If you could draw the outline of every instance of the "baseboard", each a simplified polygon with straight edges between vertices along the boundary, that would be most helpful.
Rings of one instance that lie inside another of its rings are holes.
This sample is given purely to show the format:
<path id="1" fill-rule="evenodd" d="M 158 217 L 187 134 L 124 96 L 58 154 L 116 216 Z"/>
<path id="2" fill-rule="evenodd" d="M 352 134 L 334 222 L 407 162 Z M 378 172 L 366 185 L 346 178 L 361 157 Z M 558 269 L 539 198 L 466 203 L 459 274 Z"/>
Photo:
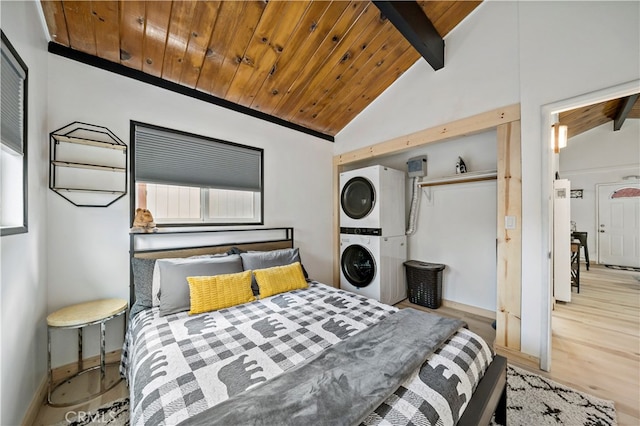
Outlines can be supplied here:
<path id="1" fill-rule="evenodd" d="M 477 307 L 443 299 L 442 302 L 442 306 L 448 307 L 454 309 L 470 313 L 490 319 L 495 320 L 496 318 L 496 312 Z"/>
<path id="2" fill-rule="evenodd" d="M 540 370 L 540 359 L 534 356 L 526 354 L 522 352 L 495 344 L 494 345 L 494 349 L 496 353 L 503 356 L 507 358 L 509 362 L 518 366 L 525 367 L 536 370 Z"/>
<path id="3" fill-rule="evenodd" d="M 36 419 L 40 409 L 44 404 L 46 400 L 47 394 L 47 384 L 48 386 L 47 374 L 45 374 L 42 379 L 26 412 L 23 418 L 22 425 L 29 426 L 35 424 Z"/>
<path id="4" fill-rule="evenodd" d="M 22 425 L 33 425 L 42 406 L 46 403 L 48 390 L 48 371 L 42 379 L 26 412 L 23 418 Z M 58 367 L 52 370 L 52 375 L 54 383 L 72 375 L 78 371 L 78 364 L 74 362 L 69 364 Z M 115 362 L 119 362 L 121 355 L 121 350 L 119 349 L 105 354 L 105 361 L 108 363 Z M 83 359 L 83 368 L 87 368 L 99 365 L 100 359 L 100 355 Z"/>

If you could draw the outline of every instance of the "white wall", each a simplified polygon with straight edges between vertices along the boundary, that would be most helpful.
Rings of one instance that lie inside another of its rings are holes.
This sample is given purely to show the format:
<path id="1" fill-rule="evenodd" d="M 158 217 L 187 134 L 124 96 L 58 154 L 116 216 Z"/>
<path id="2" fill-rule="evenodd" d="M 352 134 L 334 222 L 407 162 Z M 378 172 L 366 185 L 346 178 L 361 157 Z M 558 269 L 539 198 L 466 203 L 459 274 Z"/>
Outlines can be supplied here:
<path id="1" fill-rule="evenodd" d="M 302 260 L 311 277 L 331 285 L 332 278 L 331 239 L 332 209 L 332 159 L 333 143 L 174 93 L 54 55 L 49 55 L 49 129 L 54 130 L 76 120 L 107 127 L 129 145 L 130 119 L 253 146 L 264 148 L 264 185 L 265 203 L 264 220 L 267 227 L 294 226 L 296 246 L 300 247 Z M 106 297 L 129 298 L 129 194 L 107 208 L 76 207 L 52 191 L 48 191 L 49 214 L 48 221 L 50 231 L 48 244 L 49 262 L 49 311 L 71 303 Z M 72 332 L 59 337 L 54 346 L 54 365 L 63 364 L 74 359 L 75 336 Z M 107 324 L 108 350 L 117 349 L 122 341 L 122 322 Z M 97 332 L 90 333 L 86 346 L 87 350 L 97 352 Z"/>
<path id="2" fill-rule="evenodd" d="M 622 182 L 624 176 L 635 175 L 640 175 L 640 119 L 628 119 L 619 131 L 613 131 L 613 121 L 607 123 L 569 139 L 567 147 L 561 150 L 559 154 L 559 175 L 570 180 L 572 189 L 583 189 L 583 199 L 571 199 L 571 220 L 576 222 L 578 231 L 585 231 L 589 234 L 587 243 L 591 262 L 596 264 L 598 257 L 598 249 L 596 241 L 598 226 L 596 219 L 597 211 L 596 184 Z"/>
<path id="3" fill-rule="evenodd" d="M 443 275 L 443 299 L 492 311 L 496 310 L 496 272 L 497 196 L 496 181 L 479 182 L 428 187 L 421 190 L 416 233 L 408 237 L 408 259 L 445 264 Z M 496 170 L 496 131 L 490 131 L 485 133 L 434 144 L 398 154 L 361 162 L 344 169 L 348 170 L 378 164 L 405 171 L 408 158 L 423 155 L 427 155 L 427 174 L 421 181 L 454 175 L 458 156 L 462 157 L 470 172 Z M 406 192 L 406 212 L 409 217 L 412 194 L 412 181 L 407 177 Z"/>
<path id="4" fill-rule="evenodd" d="M 546 220 L 547 190 L 543 191 L 541 135 L 542 127 L 541 109 L 544 105 L 640 78 L 640 2 L 614 2 L 610 1 L 584 2 L 519 2 L 520 42 L 520 89 L 521 93 L 523 180 L 523 257 L 522 322 L 523 326 L 522 349 L 525 353 L 539 355 L 542 330 L 542 293 L 545 289 L 539 284 L 548 282 L 546 274 L 542 273 L 548 263 L 546 255 L 549 250 L 547 243 L 547 235 L 541 232 L 541 226 Z"/>
<path id="5" fill-rule="evenodd" d="M 543 148 L 541 142 L 541 107 L 552 102 L 637 79 L 640 73 L 640 2 L 510 2 L 486 1 L 446 38 L 445 67 L 434 73 L 424 61 L 420 60 L 341 132 L 336 137 L 336 154 L 496 108 L 520 102 L 522 121 L 523 196 L 522 245 L 523 249 L 522 290 L 522 352 L 540 357 L 543 317 L 542 291 L 548 279 L 546 275 L 548 240 L 542 226 L 546 220 L 548 195 L 542 185 Z"/>
<path id="6" fill-rule="evenodd" d="M 47 57 L 45 40 L 36 10 L 38 6 L 36 2 L 1 2 L 1 28 L 28 67 L 28 233 L 1 237 L 0 244 L 1 259 L 0 324 L 0 425 L 15 425 L 20 424 L 31 401 L 46 372 L 46 325 L 48 284 L 46 270 L 46 216 L 47 170 L 48 152 L 46 142 L 48 138 L 46 106 L 47 80 L 46 65 Z"/>
<path id="7" fill-rule="evenodd" d="M 445 67 L 435 72 L 424 59 L 420 59 L 336 136 L 336 155 L 341 153 L 458 119 L 519 102 L 518 57 L 518 2 L 495 2 L 489 1 L 482 4 L 445 38 Z"/>

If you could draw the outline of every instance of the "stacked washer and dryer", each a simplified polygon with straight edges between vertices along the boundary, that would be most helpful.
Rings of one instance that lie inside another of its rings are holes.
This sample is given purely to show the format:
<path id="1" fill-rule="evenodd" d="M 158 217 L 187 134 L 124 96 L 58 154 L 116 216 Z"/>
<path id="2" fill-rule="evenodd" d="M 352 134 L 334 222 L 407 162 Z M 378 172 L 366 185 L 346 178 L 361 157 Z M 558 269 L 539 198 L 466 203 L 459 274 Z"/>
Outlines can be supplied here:
<path id="1" fill-rule="evenodd" d="M 407 297 L 403 263 L 407 256 L 407 248 L 405 230 L 405 172 L 378 165 L 340 173 L 340 288 L 392 305 Z"/>

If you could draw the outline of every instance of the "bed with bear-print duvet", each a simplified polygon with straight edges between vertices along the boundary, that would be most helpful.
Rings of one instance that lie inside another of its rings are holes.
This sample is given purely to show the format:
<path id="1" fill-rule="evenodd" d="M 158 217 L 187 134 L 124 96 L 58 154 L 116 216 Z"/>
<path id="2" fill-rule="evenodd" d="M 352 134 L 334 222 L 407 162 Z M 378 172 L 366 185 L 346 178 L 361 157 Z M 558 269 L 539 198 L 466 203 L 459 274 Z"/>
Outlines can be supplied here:
<path id="1" fill-rule="evenodd" d="M 355 425 L 359 424 L 412 425 L 488 424 L 494 412 L 496 422 L 506 424 L 506 360 L 494 354 L 490 347 L 461 321 L 411 309 L 403 310 L 305 278 L 299 254 L 292 241 L 284 248 L 244 251 L 242 245 L 218 254 L 190 256 L 186 259 L 162 258 L 176 255 L 176 251 L 166 253 L 154 252 L 153 259 L 132 258 L 133 282 L 141 288 L 146 266 L 148 279 L 157 281 L 152 291 L 161 294 L 140 308 L 137 298 L 133 305 L 122 354 L 121 371 L 128 383 L 130 394 L 130 425 L 180 424 L 185 425 L 282 425 Z M 214 275 L 218 281 L 204 290 L 223 295 L 209 307 L 192 297 L 199 292 L 196 281 L 211 280 Z M 224 301 L 229 288 L 249 287 L 240 303 Z M 188 289 L 189 303 L 176 301 L 174 291 L 168 286 Z M 175 298 L 169 303 L 162 303 L 163 296 Z"/>

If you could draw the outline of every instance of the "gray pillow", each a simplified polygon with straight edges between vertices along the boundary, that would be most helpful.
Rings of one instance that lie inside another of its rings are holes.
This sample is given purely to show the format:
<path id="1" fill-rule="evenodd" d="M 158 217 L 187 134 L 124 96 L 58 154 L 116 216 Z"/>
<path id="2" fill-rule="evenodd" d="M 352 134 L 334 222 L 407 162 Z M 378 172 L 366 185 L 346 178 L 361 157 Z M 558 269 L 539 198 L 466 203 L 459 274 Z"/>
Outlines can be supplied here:
<path id="1" fill-rule="evenodd" d="M 239 255 L 228 255 L 230 256 L 190 259 L 158 259 L 157 261 L 160 273 L 160 317 L 173 313 L 190 310 L 190 291 L 188 282 L 186 278 L 192 276 L 211 276 L 242 272 L 242 261 Z"/>
<path id="2" fill-rule="evenodd" d="M 244 253 L 240 253 L 244 270 L 250 270 L 261 269 L 279 266 L 283 266 L 298 262 L 302 263 L 300 259 L 298 248 L 292 248 L 290 249 L 283 249 L 268 251 L 251 251 Z M 255 295 L 259 295 L 259 288 L 254 276 L 252 276 L 252 289 Z M 305 278 L 309 278 L 306 270 L 302 267 Z"/>
<path id="3" fill-rule="evenodd" d="M 133 305 L 131 306 L 129 315 L 132 318 L 141 311 L 152 307 L 152 288 L 153 272 L 155 264 L 155 259 L 149 259 L 135 258 L 135 257 L 131 259 L 133 277 L 135 301 Z"/>

